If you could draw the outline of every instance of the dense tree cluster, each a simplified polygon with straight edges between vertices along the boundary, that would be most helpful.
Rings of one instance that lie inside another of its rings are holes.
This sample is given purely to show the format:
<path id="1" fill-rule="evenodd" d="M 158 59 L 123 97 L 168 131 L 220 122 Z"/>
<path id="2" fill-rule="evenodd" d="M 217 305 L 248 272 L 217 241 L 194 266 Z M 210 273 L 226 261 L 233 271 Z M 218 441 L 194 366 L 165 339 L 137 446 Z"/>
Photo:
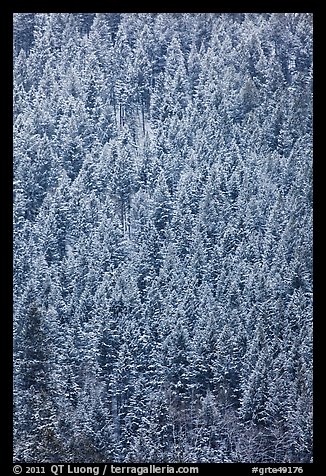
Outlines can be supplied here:
<path id="1" fill-rule="evenodd" d="M 310 462 L 312 458 L 312 19 L 310 14 L 155 14 L 151 13 L 127 14 L 14 14 L 14 460 L 24 462 Z"/>

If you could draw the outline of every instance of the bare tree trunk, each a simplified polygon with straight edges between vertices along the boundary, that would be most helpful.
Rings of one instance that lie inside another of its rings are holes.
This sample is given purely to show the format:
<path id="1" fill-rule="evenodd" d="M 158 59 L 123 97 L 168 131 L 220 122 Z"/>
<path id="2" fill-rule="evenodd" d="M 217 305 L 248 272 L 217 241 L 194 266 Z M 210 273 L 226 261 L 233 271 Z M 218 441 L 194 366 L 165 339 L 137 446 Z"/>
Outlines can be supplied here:
<path id="1" fill-rule="evenodd" d="M 143 134 L 145 137 L 145 117 L 144 104 L 142 104 L 142 110 L 141 108 L 142 116 L 142 126 Z"/>

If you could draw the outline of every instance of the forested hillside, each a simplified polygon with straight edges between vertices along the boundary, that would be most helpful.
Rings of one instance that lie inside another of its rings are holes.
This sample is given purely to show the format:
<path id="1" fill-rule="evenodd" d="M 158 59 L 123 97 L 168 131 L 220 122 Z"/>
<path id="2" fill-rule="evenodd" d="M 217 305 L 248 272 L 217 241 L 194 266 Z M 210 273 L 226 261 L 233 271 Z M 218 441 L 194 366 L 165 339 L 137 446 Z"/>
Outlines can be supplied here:
<path id="1" fill-rule="evenodd" d="M 312 462 L 312 14 L 191 14 L 187 13 L 35 14 L 14 13 L 14 456 L 19 462 Z"/>

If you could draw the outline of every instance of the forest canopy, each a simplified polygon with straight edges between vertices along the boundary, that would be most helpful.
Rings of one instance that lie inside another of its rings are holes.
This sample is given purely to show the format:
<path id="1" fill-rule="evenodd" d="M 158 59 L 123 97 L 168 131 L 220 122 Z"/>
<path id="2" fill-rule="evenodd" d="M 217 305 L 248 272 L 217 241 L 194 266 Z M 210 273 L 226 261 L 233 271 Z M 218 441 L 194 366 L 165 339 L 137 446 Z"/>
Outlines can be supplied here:
<path id="1" fill-rule="evenodd" d="M 312 461 L 312 15 L 307 13 L 136 13 L 14 13 L 14 37 L 14 461 L 31 463 L 50 462 L 243 462 L 306 463 Z"/>

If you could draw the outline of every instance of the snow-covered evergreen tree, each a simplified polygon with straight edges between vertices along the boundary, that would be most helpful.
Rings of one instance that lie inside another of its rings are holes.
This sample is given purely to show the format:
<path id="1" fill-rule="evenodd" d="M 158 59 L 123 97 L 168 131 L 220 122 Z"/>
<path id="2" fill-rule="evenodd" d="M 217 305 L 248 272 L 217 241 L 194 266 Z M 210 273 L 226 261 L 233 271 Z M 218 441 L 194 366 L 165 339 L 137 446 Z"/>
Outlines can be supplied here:
<path id="1" fill-rule="evenodd" d="M 16 462 L 235 462 L 301 463 L 312 462 L 312 15 L 307 13 L 201 13 L 14 13 L 14 75 L 14 456 Z"/>

